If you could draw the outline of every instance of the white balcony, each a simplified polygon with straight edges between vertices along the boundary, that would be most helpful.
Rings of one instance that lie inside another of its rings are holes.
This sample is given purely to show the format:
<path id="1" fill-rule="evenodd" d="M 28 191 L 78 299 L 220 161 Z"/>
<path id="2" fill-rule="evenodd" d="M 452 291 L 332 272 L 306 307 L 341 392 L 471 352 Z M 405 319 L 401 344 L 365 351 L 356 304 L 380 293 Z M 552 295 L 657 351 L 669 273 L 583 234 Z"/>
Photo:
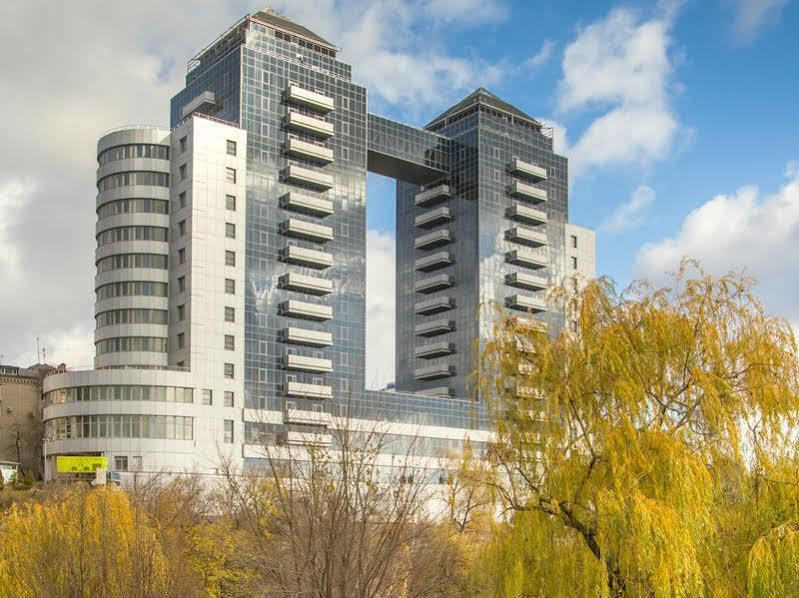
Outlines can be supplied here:
<path id="1" fill-rule="evenodd" d="M 327 164 L 334 161 L 334 153 L 332 149 L 291 137 L 287 141 L 285 146 L 287 154 L 297 157 L 315 160 Z"/>
<path id="2" fill-rule="evenodd" d="M 451 354 L 454 352 L 455 348 L 454 344 L 445 341 L 443 342 L 437 342 L 415 347 L 414 355 L 418 358 L 429 359 Z"/>
<path id="3" fill-rule="evenodd" d="M 304 432 L 292 430 L 286 430 L 283 434 L 281 438 L 284 444 L 298 446 L 330 446 L 332 443 L 332 435 L 320 432 Z"/>
<path id="4" fill-rule="evenodd" d="M 515 158 L 510 164 L 510 168 L 511 172 L 517 173 L 531 178 L 537 181 L 544 180 L 548 178 L 546 169 L 540 166 L 531 163 L 525 162 L 517 158 Z"/>
<path id="5" fill-rule="evenodd" d="M 415 217 L 414 223 L 416 227 L 428 228 L 447 221 L 451 220 L 451 215 L 448 207 L 444 206 L 436 209 L 428 211 Z"/>
<path id="6" fill-rule="evenodd" d="M 310 241 L 325 242 L 333 240 L 333 231 L 332 227 L 302 220 L 294 218 L 290 218 L 280 223 L 280 231 L 283 235 L 310 240 Z"/>
<path id="7" fill-rule="evenodd" d="M 332 415 L 323 411 L 319 411 L 296 409 L 286 409 L 285 423 L 302 424 L 308 425 L 329 426 L 332 421 Z"/>
<path id="8" fill-rule="evenodd" d="M 441 274 L 416 281 L 414 285 L 415 291 L 421 293 L 429 293 L 444 289 L 453 286 L 454 280 L 451 275 L 444 274 Z"/>
<path id="9" fill-rule="evenodd" d="M 333 214 L 334 210 L 332 201 L 307 195 L 292 191 L 280 197 L 280 207 L 286 209 L 321 217 L 327 216 Z"/>
<path id="10" fill-rule="evenodd" d="M 283 169 L 283 177 L 287 182 L 305 184 L 320 189 L 324 190 L 332 188 L 334 184 L 332 176 L 326 173 L 292 164 Z"/>
<path id="11" fill-rule="evenodd" d="M 428 315 L 450 310 L 454 308 L 455 304 L 454 299 L 447 296 L 441 296 L 428 300 L 415 303 L 414 310 L 416 314 Z"/>
<path id="12" fill-rule="evenodd" d="M 533 247 L 545 246 L 547 243 L 547 236 L 545 232 L 521 226 L 516 226 L 506 231 L 506 238 L 513 242 Z"/>
<path id="13" fill-rule="evenodd" d="M 441 251 L 415 260 L 414 265 L 415 270 L 424 271 L 430 271 L 450 265 L 452 262 L 452 257 L 450 253 L 445 251 Z"/>
<path id="14" fill-rule="evenodd" d="M 326 279 L 292 273 L 287 273 L 280 276 L 278 280 L 278 288 L 318 295 L 322 295 L 330 293 L 333 289 L 333 281 Z"/>
<path id="15" fill-rule="evenodd" d="M 279 304 L 279 314 L 285 316 L 297 317 L 311 320 L 322 321 L 331 319 L 333 315 L 332 307 L 330 306 L 294 300 L 289 300 Z"/>
<path id="16" fill-rule="evenodd" d="M 547 328 L 546 322 L 530 318 L 520 316 L 512 319 L 511 322 L 514 327 L 531 330 L 539 332 L 546 332 Z"/>
<path id="17" fill-rule="evenodd" d="M 510 263 L 534 269 L 538 269 L 543 268 L 549 265 L 548 256 L 546 253 L 537 252 L 524 248 L 518 248 L 510 251 L 506 253 L 506 261 Z"/>
<path id="18" fill-rule="evenodd" d="M 442 201 L 450 197 L 450 190 L 449 186 L 445 184 L 441 184 L 420 193 L 415 196 L 415 205 L 420 206 L 426 206 L 431 205 L 439 201 Z"/>
<path id="19" fill-rule="evenodd" d="M 547 222 L 547 216 L 545 212 L 519 203 L 513 203 L 515 204 L 507 209 L 506 214 L 511 219 L 532 224 L 543 224 Z"/>
<path id="20" fill-rule="evenodd" d="M 294 354 L 285 354 L 282 359 L 282 367 L 289 370 L 302 371 L 316 373 L 328 373 L 332 372 L 332 360 L 323 358 L 312 357 Z"/>
<path id="21" fill-rule="evenodd" d="M 422 380 L 429 380 L 453 376 L 455 373 L 455 368 L 453 365 L 445 364 L 439 364 L 437 365 L 421 368 L 414 369 L 414 378 Z"/>
<path id="22" fill-rule="evenodd" d="M 414 247 L 417 249 L 428 249 L 438 247 L 450 243 L 452 240 L 452 236 L 449 230 L 445 228 L 446 229 L 439 229 L 430 233 L 416 237 L 414 241 Z"/>
<path id="23" fill-rule="evenodd" d="M 285 98 L 287 102 L 307 107 L 325 113 L 335 110 L 334 99 L 318 92 L 308 90 L 291 83 L 286 90 L 285 94 Z"/>
<path id="24" fill-rule="evenodd" d="M 283 248 L 280 253 L 281 259 L 285 262 L 309 267 L 319 269 L 325 269 L 333 266 L 333 256 L 329 253 L 290 245 Z"/>
<path id="25" fill-rule="evenodd" d="M 285 123 L 286 127 L 295 130 L 307 133 L 323 138 L 328 138 L 334 135 L 334 125 L 331 123 L 318 118 L 311 117 L 291 110 L 286 116 Z"/>
<path id="26" fill-rule="evenodd" d="M 439 396 L 444 397 L 453 395 L 453 392 L 451 388 L 447 386 L 440 386 L 432 388 L 416 391 L 416 394 L 419 394 L 429 396 Z"/>
<path id="27" fill-rule="evenodd" d="M 415 335 L 419 336 L 430 337 L 449 332 L 455 329 L 455 325 L 454 321 L 446 319 L 442 319 L 438 320 L 421 323 L 415 326 Z"/>
<path id="28" fill-rule="evenodd" d="M 283 391 L 286 396 L 300 398 L 323 399 L 332 398 L 332 387 L 327 385 L 323 385 L 295 382 L 297 381 L 286 381 L 283 387 Z"/>
<path id="29" fill-rule="evenodd" d="M 293 327 L 283 328 L 279 333 L 279 340 L 288 343 L 298 344 L 317 347 L 324 347 L 332 345 L 332 333 Z"/>
<path id="30" fill-rule="evenodd" d="M 548 288 L 548 280 L 546 277 L 524 272 L 515 272 L 506 275 L 505 280 L 507 285 L 524 289 L 538 291 L 544 290 Z"/>
<path id="31" fill-rule="evenodd" d="M 536 201 L 536 202 L 547 201 L 547 192 L 544 190 L 526 183 L 517 180 L 512 183 L 512 193 L 526 199 Z"/>
<path id="32" fill-rule="evenodd" d="M 534 313 L 539 313 L 547 310 L 546 300 L 542 297 L 531 295 L 516 294 L 506 298 L 506 306 L 512 309 Z"/>
<path id="33" fill-rule="evenodd" d="M 185 118 L 190 114 L 202 108 L 204 109 L 217 107 L 215 93 L 211 91 L 203 91 L 184 106 L 181 112 L 181 118 Z"/>

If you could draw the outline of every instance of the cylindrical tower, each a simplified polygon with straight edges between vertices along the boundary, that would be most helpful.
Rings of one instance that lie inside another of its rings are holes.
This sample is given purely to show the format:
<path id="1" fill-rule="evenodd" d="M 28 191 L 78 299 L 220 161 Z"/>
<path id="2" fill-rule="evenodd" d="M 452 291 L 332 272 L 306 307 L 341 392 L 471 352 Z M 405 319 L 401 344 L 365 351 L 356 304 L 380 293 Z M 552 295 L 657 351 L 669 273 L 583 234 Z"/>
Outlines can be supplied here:
<path id="1" fill-rule="evenodd" d="M 127 366 L 154 367 L 167 366 L 168 313 L 169 199 L 170 147 L 169 130 L 148 126 L 137 126 L 117 129 L 104 135 L 98 142 L 97 198 L 95 304 L 95 368 Z"/>

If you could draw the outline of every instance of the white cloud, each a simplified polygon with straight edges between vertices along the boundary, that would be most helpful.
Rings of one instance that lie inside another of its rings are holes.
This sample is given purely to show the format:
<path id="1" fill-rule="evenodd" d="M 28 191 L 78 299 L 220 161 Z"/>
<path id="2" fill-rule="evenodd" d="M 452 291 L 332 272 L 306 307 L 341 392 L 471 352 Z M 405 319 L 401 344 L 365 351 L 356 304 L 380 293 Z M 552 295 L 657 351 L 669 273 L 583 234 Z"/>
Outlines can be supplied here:
<path id="1" fill-rule="evenodd" d="M 637 256 L 636 263 L 637 274 L 662 282 L 665 272 L 674 271 L 683 257 L 697 258 L 710 273 L 721 275 L 731 271 L 743 271 L 759 280 L 759 290 L 769 309 L 786 317 L 795 322 L 799 321 L 799 305 L 796 301 L 799 291 L 799 253 L 795 250 L 799 243 L 799 172 L 793 171 L 785 184 L 774 194 L 763 196 L 755 185 L 742 187 L 732 194 L 717 195 L 687 215 L 677 235 L 642 247 Z"/>
<path id="2" fill-rule="evenodd" d="M 509 12 L 507 5 L 503 2 L 494 0 L 427 0 L 422 7 L 424 13 L 429 18 L 446 23 L 453 21 L 463 23 L 477 23 L 481 24 L 502 22 L 507 19 Z"/>
<path id="3" fill-rule="evenodd" d="M 606 17 L 579 30 L 577 37 L 564 51 L 562 79 L 559 84 L 557 108 L 561 113 L 598 111 L 602 114 L 595 118 L 570 148 L 570 170 L 577 176 L 591 167 L 632 164 L 645 165 L 665 157 L 672 148 L 680 126 L 671 106 L 671 79 L 674 69 L 674 60 L 669 52 L 673 44 L 670 32 L 679 4 L 664 4 L 650 20 L 643 20 L 637 12 L 626 8 L 612 10 Z"/>
<path id="4" fill-rule="evenodd" d="M 366 354 L 365 377 L 367 388 L 384 388 L 387 383 L 395 381 L 395 240 L 390 234 L 369 230 L 367 234 L 366 301 Z"/>
<path id="5" fill-rule="evenodd" d="M 787 4 L 787 0 L 731 0 L 735 12 L 732 26 L 734 35 L 741 41 L 751 41 L 766 27 L 778 21 L 783 8 Z"/>
<path id="6" fill-rule="evenodd" d="M 547 63 L 552 56 L 555 44 L 551 39 L 545 39 L 538 52 L 529 58 L 523 63 L 523 67 L 533 70 L 539 69 Z"/>
<path id="7" fill-rule="evenodd" d="M 629 201 L 617 207 L 607 220 L 601 224 L 600 229 L 610 232 L 619 232 L 638 227 L 644 223 L 643 213 L 647 207 L 655 201 L 656 195 L 655 191 L 650 187 L 646 185 L 639 185 L 633 192 Z"/>

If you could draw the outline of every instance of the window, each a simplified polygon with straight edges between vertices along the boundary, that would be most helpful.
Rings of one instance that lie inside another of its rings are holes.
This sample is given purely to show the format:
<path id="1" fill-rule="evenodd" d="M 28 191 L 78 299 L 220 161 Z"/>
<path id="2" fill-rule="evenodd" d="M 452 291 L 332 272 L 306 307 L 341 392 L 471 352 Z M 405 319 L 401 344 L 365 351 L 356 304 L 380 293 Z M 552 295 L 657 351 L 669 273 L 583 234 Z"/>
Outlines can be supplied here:
<path id="1" fill-rule="evenodd" d="M 178 291 L 181 292 L 185 292 L 185 276 L 182 276 L 178 278 Z"/>
<path id="2" fill-rule="evenodd" d="M 345 378 L 344 377 L 341 381 L 341 391 L 346 392 L 350 391 L 349 390 L 349 379 Z"/>
<path id="3" fill-rule="evenodd" d="M 177 336 L 177 340 L 178 348 L 181 349 L 185 347 L 185 334 L 180 332 Z"/>
<path id="4" fill-rule="evenodd" d="M 226 178 L 227 182 L 235 184 L 236 182 L 236 170 L 232 168 L 226 168 Z"/>
<path id="5" fill-rule="evenodd" d="M 188 165 L 184 164 L 179 167 L 179 177 L 181 181 L 185 180 L 187 177 L 187 166 Z"/>
<path id="6" fill-rule="evenodd" d="M 235 339 L 233 335 L 224 335 L 224 346 L 225 350 L 235 350 Z"/>
<path id="7" fill-rule="evenodd" d="M 235 280 L 231 279 L 225 279 L 225 293 L 230 294 L 235 294 Z"/>
<path id="8" fill-rule="evenodd" d="M 180 236 L 185 236 L 186 232 L 186 220 L 184 219 L 178 223 L 178 231 Z"/>
<path id="9" fill-rule="evenodd" d="M 232 156 L 236 156 L 237 152 L 237 146 L 236 142 L 231 140 L 227 140 L 227 144 L 226 151 L 227 149 L 227 154 Z"/>
<path id="10" fill-rule="evenodd" d="M 224 309 L 224 320 L 227 322 L 235 322 L 235 308 L 226 306 Z"/>
<path id="11" fill-rule="evenodd" d="M 225 236 L 228 238 L 235 239 L 236 237 L 236 228 L 235 224 L 231 223 L 226 223 L 225 226 Z"/>
<path id="12" fill-rule="evenodd" d="M 140 456 L 133 456 L 132 459 L 132 470 L 135 471 L 141 471 L 142 469 L 142 457 Z"/>
<path id="13" fill-rule="evenodd" d="M 286 401 L 286 409 L 287 411 L 295 409 L 296 407 L 295 403 L 292 401 Z"/>
<path id="14" fill-rule="evenodd" d="M 342 104 L 342 108 L 346 110 L 350 110 L 350 98 L 345 96 L 343 96 L 342 98 L 341 96 Z"/>
<path id="15" fill-rule="evenodd" d="M 117 471 L 128 471 L 128 460 L 127 456 L 115 456 L 114 461 L 114 469 Z"/>
<path id="16" fill-rule="evenodd" d="M 341 159 L 347 162 L 350 158 L 350 152 L 349 148 L 345 147 L 344 147 L 342 148 L 341 149 Z"/>
<path id="17" fill-rule="evenodd" d="M 493 147 L 492 149 L 493 153 L 493 157 L 496 159 L 499 159 L 500 157 L 500 151 L 499 147 Z"/>
<path id="18" fill-rule="evenodd" d="M 224 366 L 224 377 L 229 379 L 233 379 L 234 377 L 234 364 L 232 363 L 225 363 Z"/>
<path id="19" fill-rule="evenodd" d="M 228 266 L 235 266 L 235 252 L 233 251 L 226 250 L 225 253 L 225 265 Z"/>
<path id="20" fill-rule="evenodd" d="M 185 318 L 185 304 L 182 304 L 177 306 L 177 315 L 178 321 L 183 321 Z"/>
<path id="21" fill-rule="evenodd" d="M 577 257 L 572 256 L 571 258 L 572 268 L 573 269 L 577 269 Z"/>
<path id="22" fill-rule="evenodd" d="M 185 136 L 179 140 L 180 150 L 181 153 L 185 152 L 187 148 L 187 137 Z"/>
<path id="23" fill-rule="evenodd" d="M 224 443 L 233 443 L 234 429 L 234 420 L 224 420 Z"/>
<path id="24" fill-rule="evenodd" d="M 178 250 L 178 260 L 179 264 L 185 264 L 186 253 L 185 252 L 185 248 L 182 248 Z"/>
<path id="25" fill-rule="evenodd" d="M 500 171 L 495 169 L 494 172 L 494 179 L 495 181 L 499 181 L 501 180 L 500 175 Z"/>
<path id="26" fill-rule="evenodd" d="M 577 248 L 577 236 L 575 235 L 571 235 L 571 243 L 573 248 Z"/>
<path id="27" fill-rule="evenodd" d="M 204 405 L 209 406 L 213 404 L 213 391 L 210 389 L 202 389 L 202 399 L 201 404 Z"/>
<path id="28" fill-rule="evenodd" d="M 349 236 L 349 224 L 345 223 L 341 223 L 341 234 L 343 238 L 348 238 Z"/>
<path id="29" fill-rule="evenodd" d="M 178 197 L 179 199 L 179 207 L 181 208 L 185 208 L 186 206 L 186 193 L 185 191 L 180 193 Z"/>
<path id="30" fill-rule="evenodd" d="M 234 392 L 232 391 L 224 391 L 224 407 L 234 407 Z"/>
<path id="31" fill-rule="evenodd" d="M 344 135 L 349 135 L 350 133 L 350 123 L 346 122 L 342 122 L 341 125 L 341 134 Z"/>
<path id="32" fill-rule="evenodd" d="M 235 211 L 236 209 L 236 197 L 232 195 L 226 195 L 226 209 L 231 211 Z"/>

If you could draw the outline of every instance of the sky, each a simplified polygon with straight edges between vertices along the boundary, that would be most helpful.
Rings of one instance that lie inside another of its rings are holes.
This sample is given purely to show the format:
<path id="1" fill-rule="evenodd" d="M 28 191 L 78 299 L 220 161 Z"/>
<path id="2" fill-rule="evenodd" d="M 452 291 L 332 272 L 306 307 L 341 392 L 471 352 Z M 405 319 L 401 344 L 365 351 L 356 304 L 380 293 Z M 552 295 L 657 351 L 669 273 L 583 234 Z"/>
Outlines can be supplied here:
<path id="1" fill-rule="evenodd" d="M 555 148 L 569 159 L 569 221 L 597 229 L 597 274 L 610 277 L 621 287 L 642 276 L 663 284 L 685 255 L 695 258 L 711 273 L 743 272 L 759 280 L 757 290 L 769 311 L 799 325 L 799 153 L 798 0 L 666 0 L 659 2 L 552 0 L 273 0 L 271 6 L 341 47 L 339 57 L 353 66 L 353 78 L 369 88 L 369 110 L 419 127 L 481 85 L 555 129 Z M 36 337 L 47 350 L 47 361 L 83 368 L 92 366 L 96 141 L 106 130 L 127 124 L 168 124 L 169 98 L 181 89 L 188 59 L 242 16 L 265 6 L 245 0 L 202 2 L 186 0 L 122 2 L 12 0 L 4 5 L 0 34 L 0 362 L 27 365 L 37 361 Z M 367 284 L 367 384 L 378 388 L 393 379 L 395 183 L 371 174 L 368 181 Z"/>

